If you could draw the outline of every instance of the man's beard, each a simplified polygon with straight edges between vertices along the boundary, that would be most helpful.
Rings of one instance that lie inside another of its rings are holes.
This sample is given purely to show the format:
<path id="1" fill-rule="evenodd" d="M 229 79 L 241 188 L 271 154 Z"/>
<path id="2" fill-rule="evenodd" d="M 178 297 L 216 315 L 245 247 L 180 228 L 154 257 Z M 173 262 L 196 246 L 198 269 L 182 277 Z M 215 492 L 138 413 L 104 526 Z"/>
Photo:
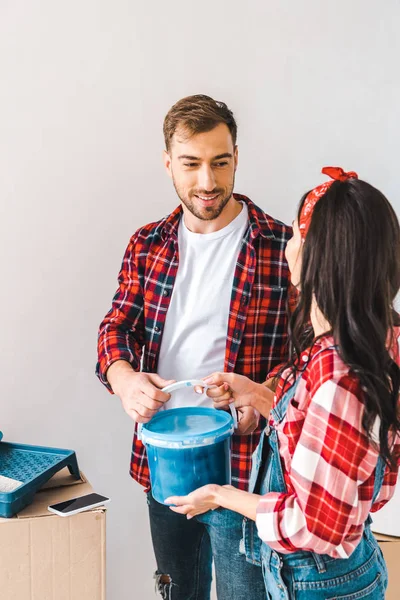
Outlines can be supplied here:
<path id="1" fill-rule="evenodd" d="M 177 194 L 181 201 L 192 214 L 200 220 L 209 221 L 218 218 L 229 201 L 232 195 L 234 187 L 234 177 L 230 188 L 225 192 L 219 188 L 214 189 L 211 194 L 199 190 L 197 191 L 198 195 L 210 196 L 220 194 L 218 195 L 224 194 L 218 201 L 218 205 L 200 208 L 196 206 L 195 201 L 193 201 L 191 197 L 186 197 L 177 185 L 173 176 L 173 183 Z"/>

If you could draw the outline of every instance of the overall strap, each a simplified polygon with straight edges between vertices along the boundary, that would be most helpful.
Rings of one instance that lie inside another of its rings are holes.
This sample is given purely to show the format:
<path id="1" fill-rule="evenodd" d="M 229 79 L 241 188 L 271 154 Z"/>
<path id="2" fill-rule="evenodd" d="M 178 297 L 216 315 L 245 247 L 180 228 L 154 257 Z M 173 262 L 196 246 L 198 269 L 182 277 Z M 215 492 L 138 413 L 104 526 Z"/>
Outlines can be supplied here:
<path id="1" fill-rule="evenodd" d="M 289 389 L 285 393 L 277 404 L 274 409 L 271 410 L 271 415 L 275 423 L 280 423 L 286 415 L 288 405 L 291 399 L 294 397 L 302 376 L 302 371 L 297 377 L 295 381 Z M 337 349 L 337 346 L 333 345 L 326 348 L 321 349 L 313 356 L 307 362 L 306 366 L 319 355 L 325 351 L 333 349 Z"/>
<path id="2" fill-rule="evenodd" d="M 277 404 L 271 411 L 271 415 L 275 423 L 280 423 L 286 415 L 288 405 L 290 401 L 295 395 L 296 391 L 301 379 L 301 375 L 296 378 L 296 380 L 291 386 L 284 394 Z"/>
<path id="3" fill-rule="evenodd" d="M 382 487 L 384 478 L 386 465 L 384 461 L 380 455 L 378 459 L 375 472 L 375 479 L 374 486 L 372 503 L 374 503 L 379 495 Z"/>
<path id="4" fill-rule="evenodd" d="M 385 471 L 385 463 L 381 456 L 379 456 L 378 459 L 375 472 L 375 480 L 374 485 L 372 502 L 371 506 L 374 504 L 382 488 Z M 369 526 L 373 521 L 370 513 L 365 521 L 365 526 Z"/>

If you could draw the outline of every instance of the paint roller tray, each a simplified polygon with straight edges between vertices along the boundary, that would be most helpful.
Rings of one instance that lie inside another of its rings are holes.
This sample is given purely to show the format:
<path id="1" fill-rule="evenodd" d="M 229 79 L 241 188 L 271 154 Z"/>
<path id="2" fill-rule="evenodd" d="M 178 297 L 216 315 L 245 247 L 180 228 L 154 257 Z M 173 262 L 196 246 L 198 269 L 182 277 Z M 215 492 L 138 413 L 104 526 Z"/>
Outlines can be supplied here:
<path id="1" fill-rule="evenodd" d="M 0 431 L 0 517 L 10 518 L 32 502 L 34 495 L 55 473 L 67 466 L 72 475 L 80 480 L 80 475 L 75 451 L 70 450 L 10 443 L 2 441 L 3 435 Z M 10 490 L 5 491 L 6 487 Z"/>

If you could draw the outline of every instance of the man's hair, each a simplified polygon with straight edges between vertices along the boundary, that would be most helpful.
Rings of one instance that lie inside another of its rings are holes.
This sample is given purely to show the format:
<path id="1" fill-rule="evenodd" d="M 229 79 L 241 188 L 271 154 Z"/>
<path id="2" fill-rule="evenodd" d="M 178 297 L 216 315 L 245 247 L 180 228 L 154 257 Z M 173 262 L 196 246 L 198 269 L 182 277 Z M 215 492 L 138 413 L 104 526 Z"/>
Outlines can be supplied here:
<path id="1" fill-rule="evenodd" d="M 225 103 L 213 99 L 208 96 L 199 94 L 186 97 L 174 104 L 165 117 L 163 129 L 166 148 L 169 152 L 171 145 L 171 141 L 177 129 L 183 130 L 187 134 L 189 139 L 193 135 L 210 131 L 221 123 L 225 123 L 229 129 L 234 146 L 236 145 L 237 133 L 237 125 L 232 113 Z"/>

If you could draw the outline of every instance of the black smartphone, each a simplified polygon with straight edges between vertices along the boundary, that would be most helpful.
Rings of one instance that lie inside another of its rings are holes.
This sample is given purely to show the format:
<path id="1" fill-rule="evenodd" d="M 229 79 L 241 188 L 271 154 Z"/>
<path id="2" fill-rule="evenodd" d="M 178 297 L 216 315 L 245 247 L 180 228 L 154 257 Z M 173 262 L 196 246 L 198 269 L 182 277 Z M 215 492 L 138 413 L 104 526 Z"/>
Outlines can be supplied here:
<path id="1" fill-rule="evenodd" d="M 111 499 L 96 493 L 92 493 L 86 495 L 68 500 L 63 502 L 48 506 L 48 510 L 60 516 L 69 516 L 96 507 L 101 506 L 109 502 Z"/>

